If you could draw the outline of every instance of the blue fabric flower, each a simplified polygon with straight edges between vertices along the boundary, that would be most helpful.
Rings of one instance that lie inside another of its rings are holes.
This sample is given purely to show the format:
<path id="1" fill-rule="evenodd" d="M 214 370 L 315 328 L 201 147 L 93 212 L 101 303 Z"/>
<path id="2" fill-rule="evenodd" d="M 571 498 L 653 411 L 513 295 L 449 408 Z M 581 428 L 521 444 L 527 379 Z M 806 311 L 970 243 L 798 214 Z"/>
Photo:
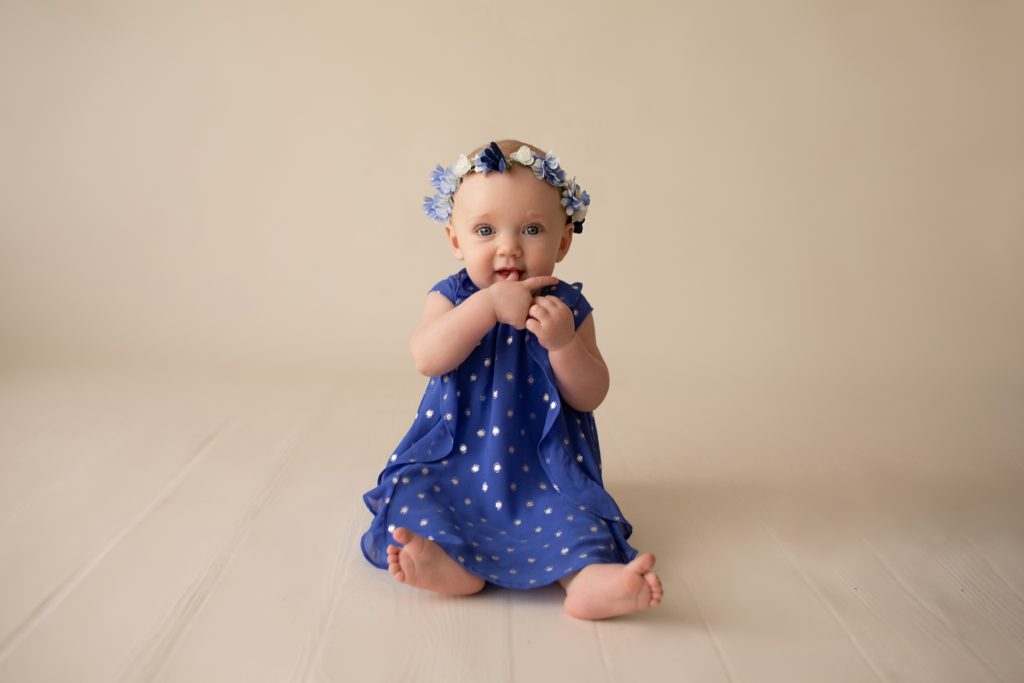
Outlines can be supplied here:
<path id="1" fill-rule="evenodd" d="M 567 215 L 571 216 L 579 212 L 585 213 L 585 207 L 589 206 L 590 200 L 589 194 L 576 184 L 575 177 L 565 185 L 561 202 L 565 210 Z"/>
<path id="2" fill-rule="evenodd" d="M 446 168 L 438 164 L 432 174 L 431 181 L 434 188 L 442 195 L 452 195 L 455 191 L 458 185 L 458 180 L 450 167 Z"/>
<path id="3" fill-rule="evenodd" d="M 538 158 L 535 162 L 532 168 L 536 177 L 543 180 L 556 187 L 560 187 L 564 183 L 566 174 L 560 167 L 560 162 L 558 157 L 549 152 L 543 159 Z"/>
<path id="4" fill-rule="evenodd" d="M 434 197 L 424 197 L 423 206 L 426 213 L 431 219 L 444 222 L 448 220 L 451 215 L 452 208 L 452 204 L 450 195 L 443 195 L 439 193 L 435 193 Z"/>
<path id="5" fill-rule="evenodd" d="M 583 229 L 583 225 L 585 220 L 586 210 L 590 203 L 590 195 L 584 190 L 580 191 L 578 184 L 577 187 L 577 194 L 579 194 L 579 199 L 583 206 L 582 210 L 578 210 L 572 214 L 575 233 L 582 233 Z"/>
<path id="6" fill-rule="evenodd" d="M 508 165 L 506 160 L 502 152 L 496 143 L 492 141 L 489 146 L 482 151 L 477 158 L 474 168 L 475 172 L 482 172 L 486 175 L 488 172 L 495 171 L 502 173 L 507 169 Z"/>

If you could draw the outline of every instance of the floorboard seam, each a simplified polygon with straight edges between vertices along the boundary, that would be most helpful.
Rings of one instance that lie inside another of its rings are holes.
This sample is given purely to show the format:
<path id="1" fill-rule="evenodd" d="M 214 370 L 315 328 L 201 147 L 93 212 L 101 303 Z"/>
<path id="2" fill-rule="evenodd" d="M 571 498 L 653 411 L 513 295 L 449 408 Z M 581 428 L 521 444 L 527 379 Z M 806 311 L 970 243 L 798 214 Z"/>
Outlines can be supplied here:
<path id="1" fill-rule="evenodd" d="M 27 617 L 0 642 L 0 662 L 4 661 L 19 644 L 45 620 L 59 605 L 113 549 L 118 543 L 134 529 L 184 480 L 186 476 L 206 455 L 211 449 L 212 445 L 232 421 L 226 419 L 204 438 L 189 461 L 179 470 L 175 476 L 131 522 L 123 527 L 97 552 L 77 567 L 46 596 Z"/>

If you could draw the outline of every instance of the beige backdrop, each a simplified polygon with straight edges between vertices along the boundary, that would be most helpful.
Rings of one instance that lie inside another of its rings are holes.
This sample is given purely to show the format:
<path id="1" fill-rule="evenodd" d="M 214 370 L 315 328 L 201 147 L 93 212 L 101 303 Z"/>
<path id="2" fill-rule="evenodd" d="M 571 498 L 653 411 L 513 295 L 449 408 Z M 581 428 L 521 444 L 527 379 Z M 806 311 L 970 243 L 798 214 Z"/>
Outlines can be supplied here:
<path id="1" fill-rule="evenodd" d="M 268 371 L 345 373 L 352 366 L 379 367 L 418 384 L 405 344 L 430 285 L 460 267 L 420 207 L 432 166 L 496 137 L 518 137 L 555 151 L 593 196 L 590 219 L 557 275 L 585 285 L 614 382 L 670 392 L 749 381 L 773 387 L 922 387 L 929 391 L 1017 391 L 1024 381 L 1024 4 L 1009 2 L 450 2 L 175 2 L 0 3 L 0 339 L 4 363 L 115 362 L 213 364 Z"/>
<path id="2" fill-rule="evenodd" d="M 544 681 L 1024 681 L 1024 15 L 1021 0 L 415 1 L 0 0 L 0 681 Z M 465 602 L 402 585 L 364 560 L 358 542 L 371 519 L 362 500 L 410 423 L 424 387 L 406 347 L 430 286 L 461 267 L 420 207 L 434 165 L 502 136 L 553 149 L 593 196 L 589 219 L 557 275 L 585 284 L 613 384 L 597 415 L 604 481 L 634 529 L 630 545 L 655 554 L 666 595 L 657 609 L 597 624 L 563 618 L 557 585 L 529 593 L 489 589 Z"/>

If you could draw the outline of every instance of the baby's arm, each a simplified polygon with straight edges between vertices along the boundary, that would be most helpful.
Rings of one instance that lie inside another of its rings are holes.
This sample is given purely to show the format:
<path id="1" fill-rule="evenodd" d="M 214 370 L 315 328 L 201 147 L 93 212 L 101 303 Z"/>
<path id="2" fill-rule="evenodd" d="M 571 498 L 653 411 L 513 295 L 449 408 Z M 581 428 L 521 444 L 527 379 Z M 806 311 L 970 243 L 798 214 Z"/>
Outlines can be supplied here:
<path id="1" fill-rule="evenodd" d="M 456 307 L 444 296 L 437 292 L 428 293 L 421 322 L 410 339 L 410 348 L 418 372 L 429 377 L 443 374 L 457 367 L 470 353 L 483 336 L 496 324 L 497 320 L 490 294 L 486 289 L 476 292 Z"/>
<path id="2" fill-rule="evenodd" d="M 549 359 L 556 378 L 556 384 L 564 400 L 577 410 L 583 412 L 594 411 L 603 401 L 609 389 L 609 375 L 607 367 L 597 346 L 595 328 L 592 312 L 581 324 L 569 342 L 549 353 Z"/>
<path id="3" fill-rule="evenodd" d="M 559 282 L 554 276 L 536 276 L 520 282 L 514 275 L 511 279 L 498 282 L 476 292 L 456 307 L 443 295 L 433 292 L 428 295 L 422 320 L 410 341 L 410 347 L 418 372 L 429 377 L 447 373 L 464 361 L 488 331 L 498 322 L 510 324 L 519 329 L 524 329 L 533 293 L 541 288 Z"/>

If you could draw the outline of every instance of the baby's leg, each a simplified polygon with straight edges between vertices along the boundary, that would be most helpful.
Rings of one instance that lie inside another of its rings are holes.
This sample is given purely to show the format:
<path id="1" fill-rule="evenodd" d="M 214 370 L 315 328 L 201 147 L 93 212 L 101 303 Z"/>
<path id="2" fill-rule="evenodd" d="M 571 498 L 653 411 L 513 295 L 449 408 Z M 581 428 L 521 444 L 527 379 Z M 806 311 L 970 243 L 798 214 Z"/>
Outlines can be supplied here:
<path id="1" fill-rule="evenodd" d="M 656 606 L 661 602 L 663 591 L 661 581 L 653 571 L 655 556 L 651 553 L 643 553 L 627 564 L 591 564 L 576 573 L 558 580 L 567 593 L 563 609 L 571 616 L 582 619 L 604 619 Z"/>
<path id="2" fill-rule="evenodd" d="M 486 583 L 483 579 L 466 571 L 435 543 L 403 527 L 398 527 L 393 533 L 395 540 L 403 544 L 402 548 L 388 544 L 388 570 L 397 581 L 413 586 L 449 595 L 467 595 L 479 592 Z"/>

